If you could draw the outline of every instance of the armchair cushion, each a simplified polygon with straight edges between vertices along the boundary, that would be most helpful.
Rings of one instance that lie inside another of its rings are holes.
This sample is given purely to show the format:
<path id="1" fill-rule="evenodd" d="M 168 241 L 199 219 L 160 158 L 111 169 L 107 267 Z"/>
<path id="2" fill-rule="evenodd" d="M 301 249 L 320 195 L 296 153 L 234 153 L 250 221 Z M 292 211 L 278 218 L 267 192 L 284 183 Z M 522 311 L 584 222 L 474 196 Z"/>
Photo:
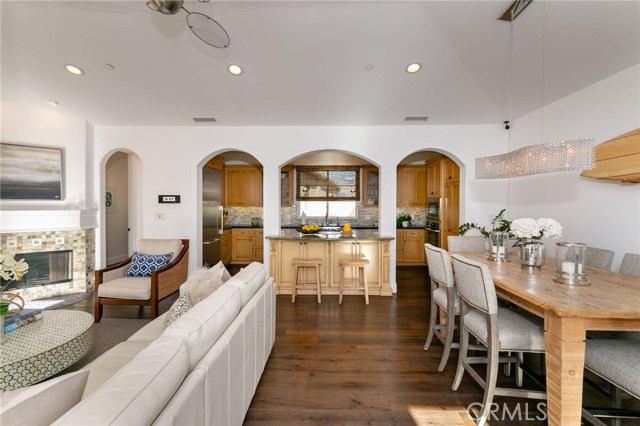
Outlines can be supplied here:
<path id="1" fill-rule="evenodd" d="M 128 277 L 150 277 L 152 272 L 166 267 L 169 263 L 173 255 L 171 252 L 159 255 L 149 255 L 137 252 L 134 252 L 128 269 L 126 275 Z"/>
<path id="2" fill-rule="evenodd" d="M 171 252 L 172 253 L 171 262 L 180 254 L 183 245 L 181 239 L 142 239 L 138 241 L 137 252 L 153 255 L 159 255 Z"/>
<path id="3" fill-rule="evenodd" d="M 98 288 L 98 296 L 101 297 L 124 299 L 149 300 L 151 296 L 151 277 L 124 277 L 100 284 Z"/>

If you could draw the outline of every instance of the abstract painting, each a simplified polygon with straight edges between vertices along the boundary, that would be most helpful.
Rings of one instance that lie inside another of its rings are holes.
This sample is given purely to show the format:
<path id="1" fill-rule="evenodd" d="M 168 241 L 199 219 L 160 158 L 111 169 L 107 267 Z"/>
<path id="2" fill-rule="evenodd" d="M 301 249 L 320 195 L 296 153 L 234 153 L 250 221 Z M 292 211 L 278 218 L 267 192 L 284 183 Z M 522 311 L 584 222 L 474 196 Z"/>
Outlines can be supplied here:
<path id="1" fill-rule="evenodd" d="M 59 148 L 54 148 L 4 143 L 0 143 L 0 199 L 29 200 L 63 200 L 63 150 Z"/>

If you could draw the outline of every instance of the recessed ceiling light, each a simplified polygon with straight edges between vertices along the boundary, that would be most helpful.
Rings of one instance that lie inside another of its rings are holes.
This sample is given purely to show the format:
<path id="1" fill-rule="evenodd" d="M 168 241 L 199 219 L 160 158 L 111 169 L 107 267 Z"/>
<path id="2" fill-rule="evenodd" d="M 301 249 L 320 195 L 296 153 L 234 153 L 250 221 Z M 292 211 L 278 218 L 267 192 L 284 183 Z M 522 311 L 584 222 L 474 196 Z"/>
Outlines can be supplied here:
<path id="1" fill-rule="evenodd" d="M 243 69 L 238 65 L 232 64 L 227 67 L 229 73 L 236 76 L 241 74 L 243 73 Z"/>
<path id="2" fill-rule="evenodd" d="M 405 69 L 406 72 L 411 74 L 416 73 L 421 70 L 421 64 L 417 63 L 412 63 L 408 65 L 407 65 Z"/>
<path id="3" fill-rule="evenodd" d="M 61 104 L 57 101 L 53 100 L 49 100 L 48 103 L 53 106 L 57 106 L 56 107 L 60 105 Z"/>
<path id="4" fill-rule="evenodd" d="M 84 71 L 80 68 L 74 65 L 70 64 L 65 64 L 64 68 L 70 73 L 76 75 L 83 75 L 84 73 Z"/>

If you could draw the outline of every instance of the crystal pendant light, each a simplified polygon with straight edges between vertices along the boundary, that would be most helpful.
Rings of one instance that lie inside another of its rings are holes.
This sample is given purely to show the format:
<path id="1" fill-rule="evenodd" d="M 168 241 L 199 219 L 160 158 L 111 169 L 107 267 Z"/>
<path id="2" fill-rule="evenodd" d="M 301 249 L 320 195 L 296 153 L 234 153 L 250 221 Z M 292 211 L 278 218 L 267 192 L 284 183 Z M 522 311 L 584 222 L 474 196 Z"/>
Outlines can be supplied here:
<path id="1" fill-rule="evenodd" d="M 547 173 L 573 171 L 580 171 L 593 168 L 595 164 L 595 151 L 593 139 L 573 139 L 527 146 L 505 154 L 476 158 L 476 179 L 495 179 L 516 177 Z M 512 18 L 510 22 L 509 65 L 509 124 L 511 124 L 511 102 L 513 34 L 513 21 L 515 17 L 512 10 Z M 541 107 L 541 138 L 543 137 L 544 99 L 544 17 L 545 1 L 543 0 L 542 33 L 542 74 Z"/>

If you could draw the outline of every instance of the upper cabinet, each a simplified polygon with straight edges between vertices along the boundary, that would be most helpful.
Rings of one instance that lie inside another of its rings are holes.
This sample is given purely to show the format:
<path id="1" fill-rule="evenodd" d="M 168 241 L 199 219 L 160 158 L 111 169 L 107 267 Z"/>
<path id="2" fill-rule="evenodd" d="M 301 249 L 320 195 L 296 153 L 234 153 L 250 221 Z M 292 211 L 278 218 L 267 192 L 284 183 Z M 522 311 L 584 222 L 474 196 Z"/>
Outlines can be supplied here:
<path id="1" fill-rule="evenodd" d="M 294 189 L 293 178 L 294 170 L 293 166 L 284 166 L 281 168 L 280 181 L 280 187 L 281 191 L 280 198 L 280 203 L 281 207 L 290 207 L 294 204 L 294 200 L 293 193 Z"/>
<path id="2" fill-rule="evenodd" d="M 224 192 L 225 206 L 232 207 L 262 207 L 262 170 L 255 166 L 250 166 L 230 165 L 225 167 Z"/>
<path id="3" fill-rule="evenodd" d="M 427 196 L 430 198 L 439 198 L 442 196 L 441 187 L 442 179 L 441 181 L 442 169 L 442 158 L 437 158 L 439 159 L 432 160 L 427 163 Z"/>
<path id="4" fill-rule="evenodd" d="M 442 161 L 443 165 L 443 174 L 442 176 L 443 180 L 443 184 L 450 182 L 459 182 L 459 168 L 455 162 L 448 158 L 446 158 Z"/>
<path id="5" fill-rule="evenodd" d="M 369 166 L 364 166 L 362 169 L 362 194 L 361 198 L 363 207 L 377 207 L 379 203 L 379 170 L 377 167 Z"/>
<path id="6" fill-rule="evenodd" d="M 595 151 L 595 155 L 596 163 L 594 169 L 582 171 L 581 176 L 591 178 L 612 180 L 630 183 L 640 183 L 640 129 L 636 129 L 596 146 Z"/>
<path id="7" fill-rule="evenodd" d="M 426 207 L 427 203 L 427 170 L 425 166 L 399 166 L 397 170 L 397 207 Z"/>

